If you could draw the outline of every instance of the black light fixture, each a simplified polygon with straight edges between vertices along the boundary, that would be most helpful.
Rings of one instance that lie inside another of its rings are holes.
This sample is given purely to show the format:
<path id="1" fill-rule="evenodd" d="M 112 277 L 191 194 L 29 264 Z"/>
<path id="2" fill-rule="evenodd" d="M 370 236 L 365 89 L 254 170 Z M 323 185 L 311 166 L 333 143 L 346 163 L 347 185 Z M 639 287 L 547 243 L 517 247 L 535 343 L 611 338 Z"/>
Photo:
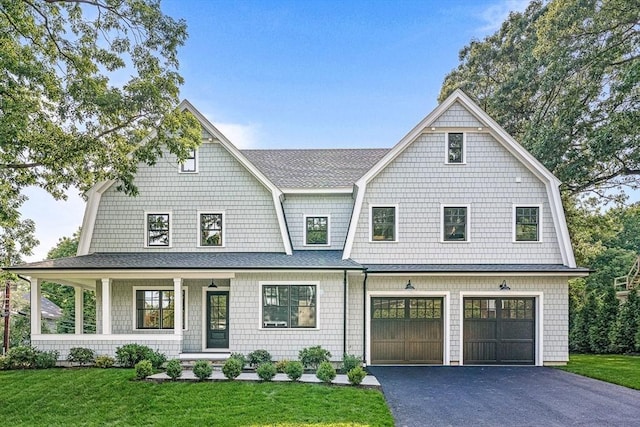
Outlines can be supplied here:
<path id="1" fill-rule="evenodd" d="M 213 278 L 211 282 L 211 284 L 207 287 L 210 288 L 216 288 L 219 287 L 215 284 Z"/>
<path id="2" fill-rule="evenodd" d="M 405 290 L 413 290 L 415 289 L 413 285 L 412 285 L 410 280 L 406 283 Z"/>
<path id="3" fill-rule="evenodd" d="M 504 281 L 499 285 L 499 289 L 502 290 L 510 290 L 510 288 L 506 282 L 506 280 L 502 280 Z"/>

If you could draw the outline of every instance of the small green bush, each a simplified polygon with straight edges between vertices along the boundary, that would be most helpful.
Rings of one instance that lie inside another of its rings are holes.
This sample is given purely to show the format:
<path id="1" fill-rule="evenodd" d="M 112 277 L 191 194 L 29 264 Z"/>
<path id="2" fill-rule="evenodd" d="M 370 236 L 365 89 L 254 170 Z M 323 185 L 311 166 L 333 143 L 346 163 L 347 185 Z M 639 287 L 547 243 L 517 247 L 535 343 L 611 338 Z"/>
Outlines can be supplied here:
<path id="1" fill-rule="evenodd" d="M 139 362 L 143 360 L 149 360 L 155 369 L 160 369 L 162 365 L 166 362 L 166 356 L 158 351 L 154 351 L 150 348 L 146 346 L 133 343 L 131 344 L 126 344 L 116 349 L 116 360 L 118 364 L 123 367 L 134 367 Z"/>
<path id="2" fill-rule="evenodd" d="M 367 374 L 361 366 L 356 366 L 358 367 L 353 368 L 347 372 L 347 376 L 350 383 L 350 384 L 355 385 L 360 385 L 364 378 L 365 378 Z"/>
<path id="3" fill-rule="evenodd" d="M 286 369 L 287 365 L 291 362 L 288 360 L 284 359 L 275 363 L 276 369 L 278 373 L 285 373 L 286 371 Z"/>
<path id="4" fill-rule="evenodd" d="M 331 353 L 325 349 L 320 346 L 313 346 L 300 350 L 299 355 L 299 360 L 301 361 L 305 368 L 317 369 L 321 363 L 326 361 L 328 362 L 331 357 Z"/>
<path id="5" fill-rule="evenodd" d="M 83 365 L 93 363 L 95 360 L 95 353 L 92 349 L 81 347 L 75 347 L 70 349 L 67 359 L 69 362 L 76 363 Z"/>
<path id="6" fill-rule="evenodd" d="M 152 364 L 149 360 L 142 360 L 135 365 L 136 378 L 140 380 L 147 378 L 148 376 L 153 375 L 154 371 Z"/>
<path id="7" fill-rule="evenodd" d="M 336 376 L 336 371 L 332 364 L 327 361 L 322 361 L 319 366 L 316 373 L 316 377 L 325 383 L 330 383 Z"/>
<path id="8" fill-rule="evenodd" d="M 342 367 L 342 371 L 343 373 L 347 373 L 353 369 L 354 368 L 361 366 L 361 361 L 358 357 L 351 355 L 345 353 L 343 356 Z"/>
<path id="9" fill-rule="evenodd" d="M 182 366 L 179 359 L 172 359 L 167 362 L 166 367 L 166 373 L 172 380 L 176 380 L 177 379 L 181 376 L 182 372 Z"/>
<path id="10" fill-rule="evenodd" d="M 53 350 L 51 351 L 36 351 L 36 355 L 34 363 L 34 367 L 37 369 L 46 369 L 55 367 L 59 355 L 58 351 Z"/>
<path id="11" fill-rule="evenodd" d="M 276 368 L 274 364 L 270 362 L 260 364 L 256 369 L 256 372 L 260 379 L 264 381 L 271 381 L 276 374 L 277 373 Z"/>
<path id="12" fill-rule="evenodd" d="M 193 367 L 193 372 L 196 377 L 201 381 L 203 381 L 209 378 L 213 371 L 213 367 L 208 361 L 202 360 L 197 360 Z"/>
<path id="13" fill-rule="evenodd" d="M 285 372 L 289 379 L 293 381 L 298 381 L 301 377 L 304 371 L 302 363 L 298 361 L 290 361 L 285 368 Z"/>
<path id="14" fill-rule="evenodd" d="M 241 373 L 243 368 L 242 362 L 239 358 L 231 357 L 223 364 L 222 371 L 226 378 L 232 380 L 238 377 Z"/>
<path id="15" fill-rule="evenodd" d="M 114 363 L 115 363 L 115 359 L 107 355 L 101 355 L 96 357 L 95 362 L 96 367 L 105 369 L 113 367 Z"/>
<path id="16" fill-rule="evenodd" d="M 270 363 L 272 360 L 272 356 L 267 350 L 261 349 L 260 350 L 256 350 L 248 354 L 247 358 L 250 366 L 255 367 L 265 363 Z"/>
<path id="17" fill-rule="evenodd" d="M 245 355 L 244 354 L 237 352 L 233 352 L 235 353 L 231 353 L 230 357 L 238 360 L 241 362 L 243 370 L 247 363 L 247 359 Z"/>
<path id="18" fill-rule="evenodd" d="M 147 356 L 147 360 L 149 360 L 152 364 L 155 370 L 156 369 L 160 369 L 162 366 L 167 360 L 166 356 L 158 351 L 151 351 Z"/>
<path id="19" fill-rule="evenodd" d="M 9 369 L 9 365 L 8 358 L 5 356 L 0 355 L 0 370 L 4 370 Z"/>
<path id="20" fill-rule="evenodd" d="M 8 369 L 29 369 L 35 367 L 36 357 L 36 351 L 33 347 L 29 346 L 17 346 L 9 349 L 6 354 Z"/>

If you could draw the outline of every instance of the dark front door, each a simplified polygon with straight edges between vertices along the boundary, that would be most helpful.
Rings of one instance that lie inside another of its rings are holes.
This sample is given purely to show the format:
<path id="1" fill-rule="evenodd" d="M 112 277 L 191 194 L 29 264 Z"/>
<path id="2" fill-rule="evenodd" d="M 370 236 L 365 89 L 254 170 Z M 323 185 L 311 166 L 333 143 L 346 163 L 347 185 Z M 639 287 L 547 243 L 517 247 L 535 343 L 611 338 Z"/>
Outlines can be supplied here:
<path id="1" fill-rule="evenodd" d="M 380 297 L 371 299 L 371 354 L 372 364 L 443 364 L 443 299 L 430 297 Z"/>
<path id="2" fill-rule="evenodd" d="M 535 364 L 535 298 L 512 297 L 508 298 L 488 297 L 472 297 L 464 299 L 464 345 L 464 364 Z"/>
<path id="3" fill-rule="evenodd" d="M 228 313 L 229 305 L 229 292 L 219 291 L 207 292 L 207 302 L 206 307 L 207 319 L 207 348 L 229 348 L 229 317 Z"/>

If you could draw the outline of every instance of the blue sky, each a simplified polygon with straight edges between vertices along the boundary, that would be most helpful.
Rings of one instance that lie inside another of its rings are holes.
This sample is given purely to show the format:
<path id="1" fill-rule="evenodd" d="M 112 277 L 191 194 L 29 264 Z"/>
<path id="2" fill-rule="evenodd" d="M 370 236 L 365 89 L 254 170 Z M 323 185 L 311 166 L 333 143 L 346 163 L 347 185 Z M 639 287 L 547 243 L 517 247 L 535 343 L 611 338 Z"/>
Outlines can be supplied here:
<path id="1" fill-rule="evenodd" d="M 185 80 L 180 97 L 188 99 L 239 148 L 346 148 L 391 147 L 437 105 L 437 97 L 446 74 L 458 65 L 458 51 L 473 39 L 481 39 L 497 30 L 511 10 L 525 10 L 527 0 L 319 1 L 300 0 L 274 1 L 162 0 L 162 10 L 169 15 L 187 21 L 189 38 L 179 53 L 182 74 Z M 42 242 L 28 261 L 43 259 L 61 237 L 70 235 L 81 225 L 85 203 L 74 193 L 70 193 L 68 202 L 55 201 L 41 189 L 31 189 L 26 193 L 29 198 L 21 210 L 24 217 L 36 220 L 36 237 Z"/>

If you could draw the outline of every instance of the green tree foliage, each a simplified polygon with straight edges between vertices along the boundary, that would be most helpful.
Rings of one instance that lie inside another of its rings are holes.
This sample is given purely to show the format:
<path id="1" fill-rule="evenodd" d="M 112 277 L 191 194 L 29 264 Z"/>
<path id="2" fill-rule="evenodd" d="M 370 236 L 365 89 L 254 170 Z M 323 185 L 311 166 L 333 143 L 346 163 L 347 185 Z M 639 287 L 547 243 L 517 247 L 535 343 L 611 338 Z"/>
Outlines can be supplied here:
<path id="1" fill-rule="evenodd" d="M 533 1 L 523 13 L 512 13 L 497 32 L 480 41 L 473 41 L 460 51 L 460 65 L 446 77 L 440 95 L 440 101 L 457 88 L 461 88 L 472 97 L 494 118 L 564 183 L 562 188 L 566 194 L 581 194 L 592 190 L 602 195 L 625 185 L 638 188 L 640 184 L 640 40 L 640 8 L 634 0 L 556 0 L 551 2 Z"/>
<path id="2" fill-rule="evenodd" d="M 640 300 L 636 291 L 630 291 L 628 295 L 627 300 L 620 308 L 617 320 L 611 334 L 611 351 L 619 353 L 627 353 L 635 351 L 636 347 L 636 336 L 639 330 L 640 314 Z"/>
<path id="3" fill-rule="evenodd" d="M 610 350 L 610 337 L 611 331 L 617 319 L 618 314 L 619 302 L 616 297 L 616 293 L 613 287 L 609 286 L 604 289 L 604 292 L 599 299 L 595 318 L 590 324 L 588 332 L 589 345 L 591 352 L 599 354 L 606 353 Z"/>
<path id="4" fill-rule="evenodd" d="M 577 311 L 572 329 L 570 332 L 570 350 L 581 353 L 587 353 L 591 351 L 589 336 L 589 330 L 591 326 L 591 322 L 596 318 L 598 310 L 595 292 L 589 292 L 585 304 Z"/>
<path id="5" fill-rule="evenodd" d="M 139 163 L 153 164 L 165 148 L 182 160 L 201 141 L 200 128 L 195 118 L 176 109 L 182 77 L 178 73 L 177 49 L 187 40 L 186 24 L 163 14 L 158 0 L 23 0 L 0 0 L 0 208 L 0 251 L 11 254 L 0 259 L 4 265 L 16 263 L 16 254 L 29 254 L 34 243 L 32 222 L 21 219 L 18 210 L 25 199 L 23 189 L 29 186 L 39 186 L 58 199 L 65 197 L 65 191 L 74 186 L 83 192 L 97 182 L 109 179 L 117 180 L 119 188 L 130 194 L 137 194 L 133 179 Z"/>

